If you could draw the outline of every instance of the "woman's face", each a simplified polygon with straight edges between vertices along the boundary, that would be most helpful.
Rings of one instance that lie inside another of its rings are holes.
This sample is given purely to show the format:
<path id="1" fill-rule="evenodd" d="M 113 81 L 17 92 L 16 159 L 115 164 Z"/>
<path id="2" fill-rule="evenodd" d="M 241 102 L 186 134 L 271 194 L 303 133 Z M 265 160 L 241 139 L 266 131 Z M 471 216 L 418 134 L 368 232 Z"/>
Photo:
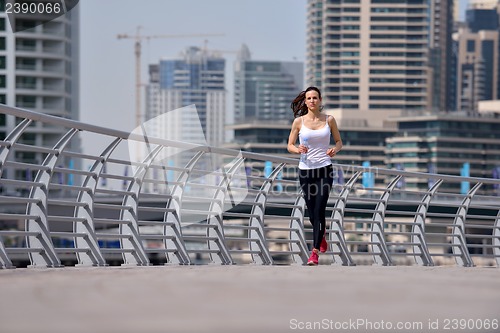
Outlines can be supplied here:
<path id="1" fill-rule="evenodd" d="M 308 108 L 308 109 L 312 110 L 316 110 L 319 109 L 321 102 L 321 100 L 317 91 L 311 90 L 309 91 L 307 91 L 305 95 L 305 101 Z"/>

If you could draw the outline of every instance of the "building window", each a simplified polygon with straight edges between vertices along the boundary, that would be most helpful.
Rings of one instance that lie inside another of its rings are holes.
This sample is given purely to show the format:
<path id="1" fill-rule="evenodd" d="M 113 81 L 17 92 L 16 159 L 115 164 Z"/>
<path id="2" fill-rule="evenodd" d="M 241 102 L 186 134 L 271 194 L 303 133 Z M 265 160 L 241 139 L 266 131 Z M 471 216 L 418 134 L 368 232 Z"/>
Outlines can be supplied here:
<path id="1" fill-rule="evenodd" d="M 4 75 L 0 75 L 0 88 L 6 88 L 6 76 Z"/>
<path id="2" fill-rule="evenodd" d="M 35 70 L 36 68 L 36 59 L 30 58 L 16 58 L 16 69 L 23 70 Z"/>
<path id="3" fill-rule="evenodd" d="M 36 108 L 36 96 L 16 96 L 16 107 L 29 108 Z"/>
<path id="4" fill-rule="evenodd" d="M 341 55 L 343 57 L 357 57 L 359 56 L 359 52 L 354 52 L 355 51 L 351 52 L 342 52 Z"/>
<path id="5" fill-rule="evenodd" d="M 475 52 L 475 40 L 467 40 L 467 52 Z"/>
<path id="6" fill-rule="evenodd" d="M 6 57 L 4 56 L 0 56 L 0 69 L 5 69 L 6 67 Z"/>
<path id="7" fill-rule="evenodd" d="M 36 40 L 32 39 L 20 39 L 16 40 L 16 50 L 19 51 L 35 51 L 36 49 Z"/>
<path id="8" fill-rule="evenodd" d="M 359 91 L 359 87 L 357 86 L 342 86 L 341 90 L 344 91 Z"/>
<path id="9" fill-rule="evenodd" d="M 34 133 L 24 133 L 20 139 L 19 140 L 20 143 L 22 143 L 30 145 L 35 145 L 36 143 L 36 134 Z M 31 154 L 33 153 L 24 153 L 23 156 L 27 156 L 27 157 L 31 156 L 35 156 Z"/>
<path id="10" fill-rule="evenodd" d="M 23 76 L 19 76 L 17 77 L 16 78 L 16 88 L 19 89 L 36 89 L 36 85 L 37 79 L 34 77 Z"/>
<path id="11" fill-rule="evenodd" d="M 359 78 L 352 78 L 344 77 L 343 79 L 342 77 L 342 82 L 355 83 L 359 82 Z"/>
<path id="12" fill-rule="evenodd" d="M 0 50 L 5 50 L 6 48 L 6 41 L 5 37 L 0 37 Z"/>
<path id="13" fill-rule="evenodd" d="M 18 31 L 24 31 L 36 27 L 37 21 L 30 19 L 21 19 L 17 18 L 15 21 L 15 30 Z"/>
<path id="14" fill-rule="evenodd" d="M 357 109 L 359 108 L 359 104 L 342 104 L 341 107 L 347 109 Z"/>
<path id="15" fill-rule="evenodd" d="M 358 100 L 359 98 L 359 96 L 355 95 L 342 95 L 341 98 L 341 100 Z"/>

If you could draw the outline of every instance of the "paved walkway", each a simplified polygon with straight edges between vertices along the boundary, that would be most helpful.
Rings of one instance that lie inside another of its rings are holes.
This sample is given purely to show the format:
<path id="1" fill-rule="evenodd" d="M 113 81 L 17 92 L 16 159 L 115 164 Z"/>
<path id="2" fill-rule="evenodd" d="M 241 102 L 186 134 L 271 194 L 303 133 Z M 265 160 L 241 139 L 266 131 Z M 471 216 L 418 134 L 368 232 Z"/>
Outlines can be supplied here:
<path id="1" fill-rule="evenodd" d="M 330 266 L 309 267 L 297 266 L 157 266 L 141 268 L 125 268 L 119 267 L 95 268 L 29 269 L 0 270 L 0 333 L 29 332 L 94 333 L 111 332 L 130 333 L 169 332 L 291 332 L 304 331 L 379 332 L 391 331 L 398 332 L 453 332 L 453 326 L 468 320 L 469 328 L 459 332 L 492 332 L 500 330 L 478 329 L 479 325 L 487 326 L 486 319 L 493 323 L 500 321 L 500 268 L 423 267 L 389 267 L 367 266 L 348 267 Z"/>

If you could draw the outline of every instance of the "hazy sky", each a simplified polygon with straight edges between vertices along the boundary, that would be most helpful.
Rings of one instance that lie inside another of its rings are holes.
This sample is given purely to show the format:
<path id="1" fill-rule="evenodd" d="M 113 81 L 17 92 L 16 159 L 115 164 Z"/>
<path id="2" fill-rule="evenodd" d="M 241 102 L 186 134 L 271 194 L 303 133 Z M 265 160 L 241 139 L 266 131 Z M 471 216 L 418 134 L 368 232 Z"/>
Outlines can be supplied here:
<path id="1" fill-rule="evenodd" d="M 134 39 L 117 39 L 117 34 L 135 34 L 137 25 L 143 26 L 142 35 L 179 34 L 226 34 L 221 37 L 205 37 L 154 39 L 142 42 L 142 80 L 145 84 L 148 79 L 147 66 L 152 63 L 158 63 L 161 58 L 174 58 L 187 46 L 203 46 L 204 40 L 208 38 L 208 49 L 237 50 L 244 42 L 250 49 L 253 59 L 264 60 L 305 61 L 305 49 L 306 0 L 171 0 L 81 0 L 80 4 L 80 68 L 81 86 L 80 121 L 130 132 L 135 126 L 135 70 Z M 226 74 L 231 74 L 234 54 L 227 52 Z M 226 88 L 232 92 L 232 75 L 226 83 Z"/>

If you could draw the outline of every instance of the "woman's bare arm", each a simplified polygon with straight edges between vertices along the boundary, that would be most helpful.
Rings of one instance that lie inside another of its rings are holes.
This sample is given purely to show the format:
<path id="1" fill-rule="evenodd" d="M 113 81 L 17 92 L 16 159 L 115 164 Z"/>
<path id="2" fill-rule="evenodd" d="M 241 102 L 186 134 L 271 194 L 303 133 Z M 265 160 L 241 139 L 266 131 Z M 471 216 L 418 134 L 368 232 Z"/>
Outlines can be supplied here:
<path id="1" fill-rule="evenodd" d="M 331 133 L 334 139 L 335 143 L 335 147 L 327 150 L 327 154 L 331 157 L 335 156 L 342 148 L 343 146 L 340 134 L 335 118 L 333 116 L 329 116 L 331 117 L 328 117 L 328 123 L 331 130 Z"/>
<path id="2" fill-rule="evenodd" d="M 291 153 L 304 153 L 308 152 L 306 147 L 302 145 L 296 146 L 295 144 L 298 138 L 301 124 L 300 119 L 301 118 L 296 118 L 293 122 L 289 137 L 288 142 L 287 150 Z"/>

